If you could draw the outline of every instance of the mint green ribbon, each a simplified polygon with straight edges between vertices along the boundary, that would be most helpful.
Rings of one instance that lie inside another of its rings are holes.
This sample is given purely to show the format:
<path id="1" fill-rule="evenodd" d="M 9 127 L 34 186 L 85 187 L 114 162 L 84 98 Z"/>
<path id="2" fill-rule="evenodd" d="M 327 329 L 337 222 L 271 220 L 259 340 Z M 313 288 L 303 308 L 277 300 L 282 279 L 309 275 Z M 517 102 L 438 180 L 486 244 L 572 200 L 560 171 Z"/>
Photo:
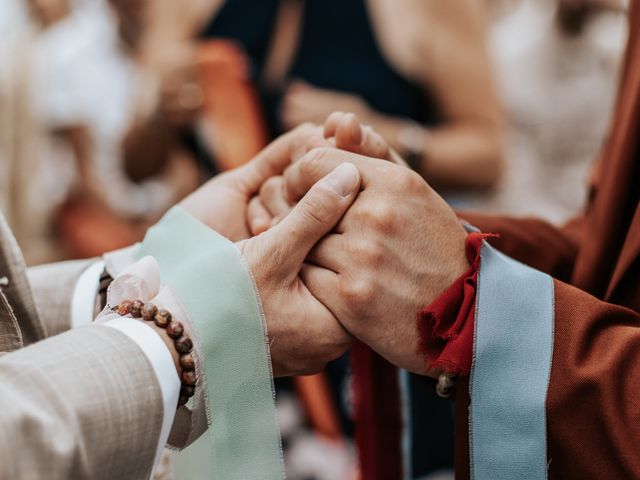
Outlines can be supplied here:
<path id="1" fill-rule="evenodd" d="M 196 442 L 172 457 L 175 476 L 180 479 L 251 480 L 284 479 L 284 473 L 280 437 L 276 419 L 273 385 L 264 319 L 255 286 L 244 260 L 234 244 L 201 223 L 179 207 L 173 207 L 158 224 L 150 229 L 138 251 L 139 256 L 151 255 L 159 262 L 163 282 L 171 287 L 188 312 L 202 351 L 210 427 Z"/>

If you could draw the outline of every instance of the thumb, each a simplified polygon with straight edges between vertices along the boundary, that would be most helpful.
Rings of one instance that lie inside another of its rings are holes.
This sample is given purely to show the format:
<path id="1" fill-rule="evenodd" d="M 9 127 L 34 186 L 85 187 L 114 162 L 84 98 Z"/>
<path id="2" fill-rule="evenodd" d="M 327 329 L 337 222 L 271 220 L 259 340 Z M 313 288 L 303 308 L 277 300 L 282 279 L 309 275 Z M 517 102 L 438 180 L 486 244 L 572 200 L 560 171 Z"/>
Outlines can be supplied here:
<path id="1" fill-rule="evenodd" d="M 279 175 L 298 157 L 302 156 L 310 148 L 327 145 L 323 140 L 321 127 L 308 123 L 299 126 L 293 130 L 279 137 L 266 147 L 252 160 L 234 171 L 237 176 L 250 194 L 256 193 L 265 181 L 273 176 Z"/>
<path id="2" fill-rule="evenodd" d="M 282 269 L 298 269 L 316 243 L 333 229 L 356 198 L 360 185 L 360 176 L 356 167 L 350 163 L 343 163 L 338 166 L 326 176 L 315 183 L 289 214 L 277 225 L 264 234 L 270 236 L 269 243 L 272 247 L 272 253 L 278 258 L 282 259 Z"/>

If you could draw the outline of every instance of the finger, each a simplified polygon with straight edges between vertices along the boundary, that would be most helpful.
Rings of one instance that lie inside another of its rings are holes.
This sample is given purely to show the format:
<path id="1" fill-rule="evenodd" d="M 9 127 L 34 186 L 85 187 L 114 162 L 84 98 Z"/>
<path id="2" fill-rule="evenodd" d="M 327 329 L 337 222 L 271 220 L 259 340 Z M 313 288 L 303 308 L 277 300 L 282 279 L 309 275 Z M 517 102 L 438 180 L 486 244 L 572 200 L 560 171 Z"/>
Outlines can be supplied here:
<path id="1" fill-rule="evenodd" d="M 261 203 L 268 211 L 272 220 L 277 217 L 283 216 L 291 210 L 292 206 L 285 200 L 284 191 L 283 178 L 280 176 L 276 176 L 266 181 L 261 188 L 259 196 Z"/>
<path id="2" fill-rule="evenodd" d="M 339 165 L 346 162 L 354 164 L 360 171 L 362 179 L 362 186 L 365 187 L 380 166 L 393 166 L 389 163 L 361 156 L 357 154 L 336 149 L 320 148 L 311 151 L 301 159 L 287 168 L 283 175 L 285 199 L 291 204 L 295 203 L 318 181 Z"/>
<path id="3" fill-rule="evenodd" d="M 252 235 L 253 236 L 257 236 L 270 228 L 273 219 L 269 211 L 264 206 L 259 197 L 253 197 L 249 203 L 247 209 L 247 224 Z"/>
<path id="4" fill-rule="evenodd" d="M 318 266 L 336 273 L 343 271 L 344 267 L 347 263 L 350 255 L 349 250 L 349 246 L 345 244 L 344 236 L 339 234 L 331 234 L 322 239 L 319 243 L 315 245 L 306 258 L 305 262 L 311 264 Z"/>
<path id="5" fill-rule="evenodd" d="M 326 121 L 324 127 L 324 134 L 325 138 L 334 138 L 336 148 L 357 153 L 371 157 L 387 160 L 392 160 L 392 156 L 387 143 L 380 134 L 368 126 L 363 126 L 355 114 L 350 113 L 334 112 Z"/>
<path id="6" fill-rule="evenodd" d="M 330 114 L 325 121 L 324 126 L 323 132 L 325 138 L 329 138 L 334 137 L 339 123 L 345 114 L 345 113 L 341 111 L 337 111 Z"/>
<path id="7" fill-rule="evenodd" d="M 359 153 L 363 153 L 359 150 L 363 147 L 363 128 L 355 115 L 351 113 L 346 113 L 338 120 L 334 134 L 337 149 L 338 148 Z"/>
<path id="8" fill-rule="evenodd" d="M 315 148 L 320 148 L 330 146 L 332 144 L 323 137 L 322 127 L 318 126 L 314 126 L 313 128 L 305 132 L 305 136 L 298 139 L 295 147 L 292 152 L 292 163 L 297 161 L 309 152 Z"/>
<path id="9" fill-rule="evenodd" d="M 359 148 L 356 152 L 370 157 L 383 159 L 386 160 L 391 160 L 390 150 L 387 143 L 380 134 L 378 134 L 371 126 L 362 126 L 363 136 L 361 144 Z"/>
<path id="10" fill-rule="evenodd" d="M 264 234 L 265 240 L 271 249 L 271 254 L 282 259 L 281 266 L 285 271 L 297 273 L 301 265 L 309 252 L 318 241 L 331 231 L 340 220 L 357 195 L 360 184 L 360 175 L 354 165 L 347 163 L 338 167 L 312 186 L 308 192 L 293 209 L 290 214 L 277 225 Z"/>
<path id="11" fill-rule="evenodd" d="M 295 152 L 299 149 L 301 145 L 306 145 L 308 140 L 318 136 L 318 127 L 312 124 L 308 123 L 300 126 L 276 139 L 258 154 L 255 158 L 245 165 L 235 170 L 235 174 L 240 178 L 248 194 L 253 194 L 257 193 L 264 182 L 269 178 L 276 175 L 280 175 L 292 162 Z"/>
<path id="12" fill-rule="evenodd" d="M 408 164 L 394 149 L 390 148 L 389 149 L 389 161 L 398 165 L 402 166 L 406 168 L 410 168 Z"/>
<path id="13" fill-rule="evenodd" d="M 326 306 L 333 315 L 339 320 L 338 314 L 341 310 L 335 303 L 339 296 L 335 293 L 339 291 L 339 276 L 335 273 L 329 270 L 313 265 L 303 264 L 299 274 L 301 280 L 309 290 L 313 296 Z"/>

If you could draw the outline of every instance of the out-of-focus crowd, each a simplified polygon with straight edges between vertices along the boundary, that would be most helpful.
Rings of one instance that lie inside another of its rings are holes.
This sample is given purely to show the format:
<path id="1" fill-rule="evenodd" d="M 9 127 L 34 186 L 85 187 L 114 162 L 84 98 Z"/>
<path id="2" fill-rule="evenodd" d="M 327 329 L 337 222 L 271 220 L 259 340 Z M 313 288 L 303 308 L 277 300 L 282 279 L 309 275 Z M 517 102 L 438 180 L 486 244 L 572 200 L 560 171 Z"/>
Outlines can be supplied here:
<path id="1" fill-rule="evenodd" d="M 0 3 L 0 204 L 30 264 L 95 255 L 136 242 L 163 212 L 209 177 L 244 163 L 277 134 L 305 122 L 321 123 L 333 110 L 352 112 L 376 130 L 455 207 L 540 215 L 558 223 L 580 210 L 588 192 L 588 170 L 604 139 L 616 91 L 619 67 L 626 36 L 625 0 L 225 0 L 5 0 Z M 335 443 L 317 440 L 296 426 L 305 415 L 296 411 L 299 405 L 285 397 L 281 404 L 283 430 L 295 455 L 287 456 L 289 478 L 342 478 L 353 467 L 347 450 Z M 436 451 L 413 469 L 417 477 L 451 466 L 450 451 Z M 341 429 L 349 432 L 348 405 L 342 382 L 333 386 Z M 313 399 L 307 398 L 306 410 L 313 410 Z"/>

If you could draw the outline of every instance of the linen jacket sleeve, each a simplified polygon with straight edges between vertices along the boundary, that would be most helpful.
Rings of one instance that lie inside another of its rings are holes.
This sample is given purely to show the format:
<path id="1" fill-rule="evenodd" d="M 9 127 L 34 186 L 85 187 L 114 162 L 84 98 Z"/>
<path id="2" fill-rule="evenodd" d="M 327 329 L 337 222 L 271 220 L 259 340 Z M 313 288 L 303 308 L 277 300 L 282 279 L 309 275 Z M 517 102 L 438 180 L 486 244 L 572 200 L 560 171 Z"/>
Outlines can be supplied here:
<path id="1" fill-rule="evenodd" d="M 72 298 L 79 278 L 86 269 L 97 260 L 80 260 L 63 262 L 32 267 L 27 270 L 27 274 L 39 316 L 44 325 L 47 336 L 53 336 L 71 329 Z"/>
<path id="2" fill-rule="evenodd" d="M 122 333 L 109 327 L 92 325 L 52 337 L 0 357 L 0 478 L 93 478 L 102 479 L 125 478 L 148 478 L 151 472 L 163 415 L 161 392 L 153 369 L 137 344 Z"/>

